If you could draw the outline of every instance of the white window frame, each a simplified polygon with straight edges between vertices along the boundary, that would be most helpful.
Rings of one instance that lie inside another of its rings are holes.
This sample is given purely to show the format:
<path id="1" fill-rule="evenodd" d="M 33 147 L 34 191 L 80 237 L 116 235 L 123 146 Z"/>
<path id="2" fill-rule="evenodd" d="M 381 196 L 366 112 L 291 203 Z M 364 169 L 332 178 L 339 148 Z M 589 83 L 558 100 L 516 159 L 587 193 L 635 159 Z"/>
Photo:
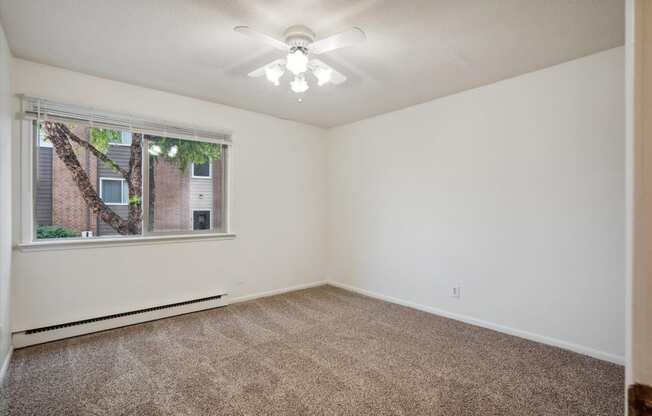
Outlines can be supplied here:
<path id="1" fill-rule="evenodd" d="M 213 209 L 211 208 L 206 209 L 204 208 L 193 208 L 195 209 L 191 209 L 191 223 L 193 230 L 191 230 L 197 232 L 195 231 L 205 232 L 209 230 L 213 230 Z M 195 230 L 194 227 L 194 213 L 198 211 L 208 211 L 209 213 L 209 229 L 207 230 Z"/>
<path id="2" fill-rule="evenodd" d="M 209 172 L 208 176 L 196 176 L 194 173 L 195 162 L 191 163 L 191 177 L 194 179 L 212 179 L 212 173 L 213 175 L 212 168 L 212 159 L 207 162 L 209 167 Z"/>
<path id="3" fill-rule="evenodd" d="M 125 199 L 124 190 L 124 185 L 126 184 L 126 180 L 123 178 L 101 177 L 99 179 L 99 195 L 102 200 L 106 205 L 113 206 L 127 206 L 129 203 L 129 198 L 128 193 Z M 121 181 L 121 200 L 125 200 L 126 202 L 117 203 L 105 201 L 103 197 L 103 181 Z"/>
<path id="4" fill-rule="evenodd" d="M 148 232 L 146 226 L 148 209 L 143 209 L 143 234 L 133 236 L 102 236 L 90 238 L 73 238 L 40 240 L 36 239 L 35 202 L 37 153 L 39 147 L 39 139 L 34 128 L 35 116 L 24 111 L 18 114 L 16 129 L 20 138 L 19 153 L 20 151 L 18 219 L 20 224 L 16 232 L 18 242 L 14 247 L 21 251 L 32 251 L 63 250 L 121 245 L 138 245 L 167 244 L 177 242 L 199 240 L 227 240 L 237 238 L 231 227 L 231 206 L 234 144 L 230 139 L 231 131 L 207 132 L 207 136 L 223 134 L 227 139 L 216 139 L 179 133 L 174 136 L 181 139 L 201 141 L 222 145 L 225 153 L 224 163 L 222 213 L 223 231 L 213 230 L 213 209 L 210 210 L 211 229 L 202 231 Z M 152 125 L 152 130 L 145 130 L 144 134 L 159 134 L 161 122 L 145 119 L 137 119 L 130 122 Z M 143 190 L 148 189 L 148 157 L 143 152 Z M 88 117 L 83 107 L 70 106 L 72 110 L 77 110 L 84 116 Z M 27 108 L 25 101 L 38 99 L 18 95 L 23 101 L 23 109 Z M 147 192 L 143 192 L 143 207 L 147 207 L 148 200 Z M 175 129 L 192 129 L 188 127 L 180 127 L 167 127 L 169 131 Z M 124 127 L 117 126 L 115 130 L 126 130 L 130 126 Z M 115 117 L 117 113 L 102 113 Z M 102 178 L 120 180 L 121 178 Z M 212 162 L 210 166 L 212 179 Z"/>

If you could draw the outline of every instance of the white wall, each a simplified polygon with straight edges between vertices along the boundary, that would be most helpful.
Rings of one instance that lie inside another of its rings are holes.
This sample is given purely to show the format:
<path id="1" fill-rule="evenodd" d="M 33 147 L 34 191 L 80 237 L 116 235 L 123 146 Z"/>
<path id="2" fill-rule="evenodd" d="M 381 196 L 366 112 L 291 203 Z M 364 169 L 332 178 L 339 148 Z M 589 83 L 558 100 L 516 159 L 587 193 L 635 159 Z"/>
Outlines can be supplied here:
<path id="1" fill-rule="evenodd" d="M 12 234 L 11 209 L 11 124 L 12 111 L 10 88 L 10 76 L 11 56 L 3 29 L 0 25 L 0 367 L 5 360 L 5 357 L 10 348 L 9 296 L 11 265 L 11 238 Z"/>
<path id="2" fill-rule="evenodd" d="M 18 330 L 65 322 L 179 300 L 209 295 L 227 289 L 232 298 L 319 281 L 324 278 L 325 178 L 326 149 L 323 130 L 308 126 L 202 101 L 15 59 L 12 66 L 13 92 L 40 96 L 60 101 L 194 125 L 208 129 L 228 129 L 233 131 L 231 216 L 233 232 L 237 233 L 236 240 L 193 242 L 147 246 L 73 249 L 35 252 L 13 251 L 13 329 Z M 18 170 L 18 129 L 14 129 L 14 171 Z M 18 201 L 18 178 L 14 182 L 14 199 Z"/>
<path id="3" fill-rule="evenodd" d="M 529 74 L 345 126 L 329 131 L 328 185 L 329 278 L 340 283 L 467 318 L 478 319 L 491 326 L 619 362 L 624 360 L 625 320 L 624 51 L 621 47 Z M 449 297 L 452 286 L 459 284 L 463 288 L 460 300 Z"/>

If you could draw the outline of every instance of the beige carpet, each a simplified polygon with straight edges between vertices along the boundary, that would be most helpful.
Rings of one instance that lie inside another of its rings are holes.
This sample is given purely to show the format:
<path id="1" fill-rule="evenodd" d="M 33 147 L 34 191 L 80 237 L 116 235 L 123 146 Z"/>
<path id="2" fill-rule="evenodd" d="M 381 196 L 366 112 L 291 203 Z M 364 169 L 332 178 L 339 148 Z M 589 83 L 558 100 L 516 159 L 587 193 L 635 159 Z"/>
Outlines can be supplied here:
<path id="1" fill-rule="evenodd" d="M 451 415 L 572 415 L 623 415 L 623 368 L 591 358 L 361 296 L 332 287 L 326 286 L 29 348 L 16 351 L 0 396 L 4 415 Z"/>

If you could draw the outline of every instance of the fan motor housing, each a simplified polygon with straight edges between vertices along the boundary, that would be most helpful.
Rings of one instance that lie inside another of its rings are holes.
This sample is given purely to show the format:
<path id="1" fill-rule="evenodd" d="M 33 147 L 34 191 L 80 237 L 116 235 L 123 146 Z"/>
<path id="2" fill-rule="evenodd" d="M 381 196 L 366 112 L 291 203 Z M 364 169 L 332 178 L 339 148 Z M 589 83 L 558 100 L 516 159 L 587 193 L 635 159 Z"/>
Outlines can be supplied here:
<path id="1" fill-rule="evenodd" d="M 306 48 L 310 43 L 314 42 L 315 34 L 312 30 L 307 27 L 303 25 L 295 25 L 290 27 L 286 30 L 284 34 L 286 42 L 291 48 Z"/>

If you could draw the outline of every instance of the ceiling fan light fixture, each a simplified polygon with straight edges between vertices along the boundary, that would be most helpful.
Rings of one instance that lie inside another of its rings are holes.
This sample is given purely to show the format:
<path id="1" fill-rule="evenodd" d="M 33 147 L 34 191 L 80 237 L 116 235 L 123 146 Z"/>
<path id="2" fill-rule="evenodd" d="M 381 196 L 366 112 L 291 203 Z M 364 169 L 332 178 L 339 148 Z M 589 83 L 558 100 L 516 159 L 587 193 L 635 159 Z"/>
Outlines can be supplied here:
<path id="1" fill-rule="evenodd" d="M 284 70 L 281 65 L 270 65 L 265 68 L 265 73 L 267 80 L 274 84 L 274 85 L 279 86 L 279 81 L 281 77 L 284 73 Z"/>
<path id="2" fill-rule="evenodd" d="M 247 26 L 236 26 L 233 30 L 258 42 L 282 51 L 287 56 L 275 60 L 252 71 L 247 74 L 250 78 L 258 78 L 264 76 L 274 85 L 279 86 L 281 79 L 287 71 L 293 75 L 290 85 L 292 91 L 298 94 L 304 93 L 309 89 L 308 78 L 314 77 L 320 87 L 328 84 L 339 85 L 347 81 L 346 76 L 315 57 L 322 54 L 342 48 L 354 46 L 366 40 L 364 31 L 356 27 L 344 31 L 321 39 L 316 39 L 315 33 L 305 25 L 294 25 L 286 29 L 283 40 L 257 31 Z M 305 75 L 309 72 L 313 75 Z"/>
<path id="3" fill-rule="evenodd" d="M 307 82 L 304 77 L 300 76 L 299 76 L 294 78 L 294 79 L 290 84 L 292 91 L 296 93 L 302 93 L 308 90 L 309 86 Z"/>
<path id="4" fill-rule="evenodd" d="M 333 70 L 330 68 L 323 67 L 321 66 L 317 66 L 313 71 L 313 75 L 317 78 L 318 82 L 318 86 L 322 86 L 330 82 L 332 77 Z"/>
<path id="5" fill-rule="evenodd" d="M 308 61 L 308 57 L 302 48 L 294 48 L 287 56 L 287 61 L 286 63 L 287 69 L 295 75 L 301 74 L 307 71 Z"/>

